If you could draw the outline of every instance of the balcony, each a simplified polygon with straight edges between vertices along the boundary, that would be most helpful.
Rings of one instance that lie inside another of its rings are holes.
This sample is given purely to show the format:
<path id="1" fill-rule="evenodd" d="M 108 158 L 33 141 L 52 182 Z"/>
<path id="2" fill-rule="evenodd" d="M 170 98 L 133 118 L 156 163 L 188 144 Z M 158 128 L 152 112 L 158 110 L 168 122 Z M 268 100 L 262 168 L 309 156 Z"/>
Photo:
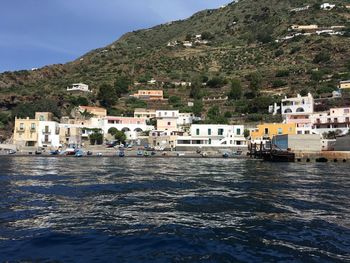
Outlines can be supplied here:
<path id="1" fill-rule="evenodd" d="M 46 139 L 48 140 L 44 139 L 42 141 L 43 144 L 51 144 L 52 140 Z"/>
<path id="2" fill-rule="evenodd" d="M 17 128 L 16 131 L 18 133 L 24 133 L 25 132 L 25 128 Z"/>

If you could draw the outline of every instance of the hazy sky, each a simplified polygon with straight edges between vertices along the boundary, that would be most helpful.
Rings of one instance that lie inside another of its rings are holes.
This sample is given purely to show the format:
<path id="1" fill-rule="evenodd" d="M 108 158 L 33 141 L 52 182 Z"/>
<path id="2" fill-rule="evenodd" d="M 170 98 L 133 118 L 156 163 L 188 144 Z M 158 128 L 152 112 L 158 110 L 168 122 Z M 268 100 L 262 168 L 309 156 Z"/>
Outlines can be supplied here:
<path id="1" fill-rule="evenodd" d="M 150 27 L 162 23 L 174 20 L 186 18 L 199 10 L 218 7 L 231 1 L 229 0 L 0 0 L 0 72 L 9 70 L 28 69 L 56 63 L 63 63 L 74 59 L 93 49 L 105 46 L 119 38 L 124 33 L 138 29 Z"/>

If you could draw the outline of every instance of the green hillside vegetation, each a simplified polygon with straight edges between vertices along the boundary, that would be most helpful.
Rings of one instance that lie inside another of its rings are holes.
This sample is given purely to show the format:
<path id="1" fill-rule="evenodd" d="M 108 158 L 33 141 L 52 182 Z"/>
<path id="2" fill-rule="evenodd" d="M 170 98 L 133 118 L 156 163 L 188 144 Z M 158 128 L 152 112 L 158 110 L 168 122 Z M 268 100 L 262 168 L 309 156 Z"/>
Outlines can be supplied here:
<path id="1" fill-rule="evenodd" d="M 226 122 L 237 119 L 248 121 L 270 120 L 266 114 L 268 105 L 285 95 L 292 96 L 299 92 L 303 94 L 310 92 L 316 96 L 322 96 L 335 90 L 339 80 L 350 79 L 350 9 L 345 8 L 346 1 L 331 1 L 337 7 L 330 11 L 320 10 L 321 1 L 287 0 L 242 0 L 237 3 L 232 3 L 225 7 L 214 10 L 204 10 L 187 19 L 125 34 L 117 41 L 106 47 L 94 50 L 72 62 L 62 65 L 54 65 L 31 71 L 6 72 L 0 75 L 0 107 L 17 115 L 24 103 L 37 103 L 44 99 L 49 99 L 54 105 L 47 105 L 48 109 L 57 106 L 60 110 L 59 114 L 67 114 L 72 107 L 79 104 L 100 105 L 107 107 L 110 114 L 130 115 L 135 107 L 177 108 L 184 111 L 194 110 L 198 115 L 208 116 L 206 121 L 218 122 L 210 117 L 216 114 Z M 274 41 L 291 34 L 289 30 L 292 24 L 305 25 L 316 24 L 320 27 L 345 26 L 343 35 L 323 35 L 299 36 L 278 43 Z M 169 103 L 150 103 L 129 99 L 128 95 L 142 88 L 163 88 Z M 87 83 L 93 90 L 93 94 L 74 96 L 66 93 L 66 86 L 79 82 Z M 201 98 L 227 96 L 229 100 L 207 103 Z M 191 87 L 175 87 L 171 81 L 185 81 L 193 83 Z M 146 84 L 152 77 L 165 83 L 150 86 Z M 310 9 L 300 12 L 291 12 L 292 8 L 302 7 L 310 4 Z M 195 43 L 196 36 L 200 34 L 207 44 Z M 193 47 L 185 47 L 181 44 L 185 41 L 193 41 Z M 187 101 L 195 101 L 195 109 L 188 109 Z M 140 87 L 132 84 L 136 81 L 141 83 Z M 167 46 L 176 41 L 177 45 Z M 7 121 L 3 126 L 10 127 Z"/>

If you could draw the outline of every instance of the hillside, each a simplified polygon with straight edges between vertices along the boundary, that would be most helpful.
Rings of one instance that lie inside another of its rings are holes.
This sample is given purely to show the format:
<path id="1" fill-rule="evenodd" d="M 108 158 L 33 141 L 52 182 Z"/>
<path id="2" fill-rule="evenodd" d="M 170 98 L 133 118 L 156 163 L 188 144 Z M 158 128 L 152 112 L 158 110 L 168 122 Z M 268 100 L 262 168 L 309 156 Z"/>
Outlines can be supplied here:
<path id="1" fill-rule="evenodd" d="M 170 104 L 162 107 L 186 108 L 186 101 L 221 95 L 226 96 L 230 89 L 230 80 L 237 80 L 243 91 L 238 96 L 231 96 L 229 101 L 215 103 L 228 115 L 263 113 L 263 109 L 278 96 L 293 95 L 298 92 L 311 92 L 316 96 L 322 96 L 334 90 L 339 80 L 350 78 L 350 22 L 350 9 L 345 7 L 347 1 L 332 1 L 336 6 L 331 10 L 320 10 L 321 1 L 287 0 L 242 0 L 219 9 L 202 11 L 185 20 L 176 21 L 148 29 L 135 31 L 124 35 L 117 41 L 106 47 L 94 50 L 72 62 L 62 65 L 53 65 L 33 71 L 6 72 L 0 75 L 0 107 L 5 111 L 19 113 L 18 107 L 27 102 L 35 103 L 45 98 L 55 101 L 63 115 L 71 106 L 79 102 L 66 92 L 66 87 L 73 83 L 82 82 L 89 85 L 95 92 L 81 102 L 98 105 L 101 101 L 97 91 L 104 84 L 115 85 L 116 79 L 122 76 L 130 85 L 129 90 L 122 93 L 120 99 L 108 108 L 111 113 L 129 114 L 133 107 L 145 105 L 141 102 L 129 101 L 127 97 L 129 93 L 148 85 L 134 86 L 134 82 L 145 82 L 152 77 L 169 83 L 180 80 L 192 82 L 192 88 L 155 85 L 159 88 L 164 88 L 166 94 L 171 97 Z M 318 30 L 291 30 L 291 25 L 318 25 Z M 316 33 L 318 31 L 331 29 L 342 34 Z M 184 40 L 194 44 L 191 48 L 183 46 Z M 308 10 L 293 11 L 291 9 L 308 6 Z M 200 108 L 204 114 L 212 104 Z M 209 86 L 201 86 L 208 80 L 214 79 Z M 201 39 L 196 39 L 195 35 L 202 35 Z M 290 39 L 282 40 L 287 35 Z M 8 121 L 1 120 L 5 125 Z"/>

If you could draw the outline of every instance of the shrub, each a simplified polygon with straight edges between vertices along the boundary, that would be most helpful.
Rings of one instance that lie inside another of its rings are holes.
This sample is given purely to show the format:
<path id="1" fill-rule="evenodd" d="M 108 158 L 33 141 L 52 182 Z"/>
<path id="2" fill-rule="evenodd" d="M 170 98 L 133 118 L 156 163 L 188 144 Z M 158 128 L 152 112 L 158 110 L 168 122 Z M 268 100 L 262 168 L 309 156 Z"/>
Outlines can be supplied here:
<path id="1" fill-rule="evenodd" d="M 314 63 L 318 64 L 322 63 L 326 63 L 330 61 L 331 57 L 332 56 L 328 53 L 325 52 L 321 52 L 317 54 L 316 55 L 313 60 Z"/>
<path id="2" fill-rule="evenodd" d="M 279 79 L 278 80 L 274 80 L 272 83 L 272 87 L 275 88 L 286 86 L 288 84 L 284 81 Z"/>
<path id="3" fill-rule="evenodd" d="M 288 77 L 290 73 L 289 70 L 280 70 L 276 72 L 275 76 L 278 77 Z"/>

